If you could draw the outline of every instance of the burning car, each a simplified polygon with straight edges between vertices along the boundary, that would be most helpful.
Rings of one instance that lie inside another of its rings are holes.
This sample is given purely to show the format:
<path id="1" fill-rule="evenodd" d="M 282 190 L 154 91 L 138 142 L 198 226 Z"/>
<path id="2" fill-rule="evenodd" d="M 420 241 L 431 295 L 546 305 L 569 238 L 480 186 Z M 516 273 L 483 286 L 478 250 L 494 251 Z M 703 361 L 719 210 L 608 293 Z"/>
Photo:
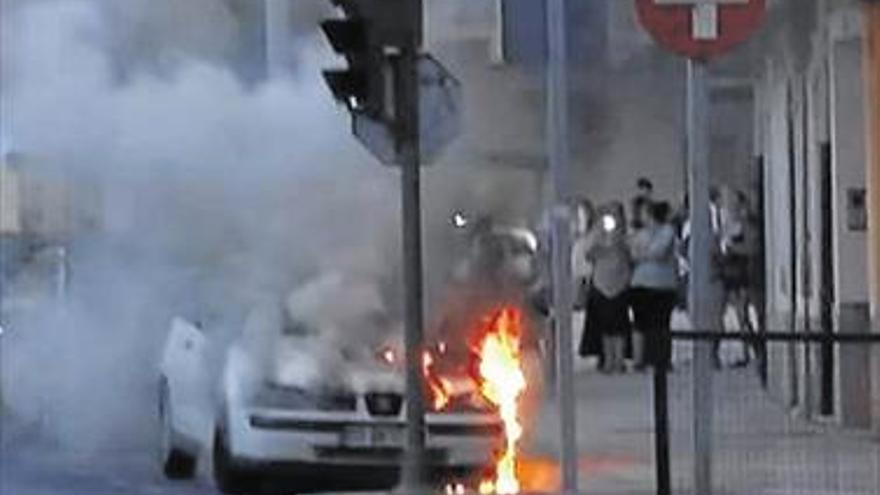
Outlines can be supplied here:
<path id="1" fill-rule="evenodd" d="M 216 484 L 225 493 L 240 493 L 263 475 L 281 474 L 294 491 L 383 489 L 397 484 L 404 451 L 406 402 L 403 395 L 403 374 L 393 345 L 386 345 L 389 322 L 375 292 L 337 276 L 307 286 L 285 300 L 266 300 L 254 305 L 240 325 L 205 324 L 180 317 L 173 319 L 160 365 L 159 397 L 161 464 L 167 478 L 182 479 L 194 476 L 199 458 L 210 452 Z M 428 461 L 437 480 L 461 479 L 490 467 L 504 444 L 504 431 L 496 408 L 481 398 L 479 389 L 468 386 L 453 393 L 457 398 L 426 413 Z M 226 326 L 241 326 L 240 330 L 225 330 Z"/>

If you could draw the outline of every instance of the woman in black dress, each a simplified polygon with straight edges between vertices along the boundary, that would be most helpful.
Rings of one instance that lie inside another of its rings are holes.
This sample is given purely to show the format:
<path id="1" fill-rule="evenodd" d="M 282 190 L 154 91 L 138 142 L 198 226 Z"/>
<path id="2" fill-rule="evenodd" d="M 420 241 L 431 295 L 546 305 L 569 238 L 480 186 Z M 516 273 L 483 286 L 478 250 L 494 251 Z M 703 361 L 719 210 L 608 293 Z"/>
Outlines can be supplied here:
<path id="1" fill-rule="evenodd" d="M 600 218 L 586 239 L 585 256 L 593 267 L 588 300 L 585 333 L 588 339 L 599 340 L 601 347 L 601 369 L 606 372 L 621 372 L 625 370 L 624 361 L 625 342 L 630 331 L 627 292 L 631 275 L 631 263 L 625 231 L 622 205 L 612 204 L 600 209 Z"/>

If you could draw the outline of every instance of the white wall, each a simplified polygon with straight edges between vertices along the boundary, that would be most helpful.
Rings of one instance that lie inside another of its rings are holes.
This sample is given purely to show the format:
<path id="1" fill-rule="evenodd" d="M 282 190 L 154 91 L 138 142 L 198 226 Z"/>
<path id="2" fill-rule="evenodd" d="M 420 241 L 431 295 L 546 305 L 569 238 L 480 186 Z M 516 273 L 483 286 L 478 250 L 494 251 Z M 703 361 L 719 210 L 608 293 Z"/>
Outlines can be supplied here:
<path id="1" fill-rule="evenodd" d="M 607 89 L 606 101 L 608 116 L 604 121 L 604 142 L 594 150 L 587 149 L 574 159 L 579 191 L 598 203 L 614 200 L 629 201 L 636 191 L 636 180 L 643 175 L 654 182 L 656 197 L 678 204 L 683 199 L 685 178 L 684 132 L 685 92 L 683 85 L 685 64 L 670 58 L 669 63 L 674 69 L 657 73 L 650 71 L 635 71 L 617 74 Z M 657 91 L 646 91 L 650 87 L 663 88 Z M 669 83 L 674 77 L 679 83 Z"/>
<path id="2" fill-rule="evenodd" d="M 734 190 L 742 190 L 751 196 L 750 186 L 752 181 L 751 166 L 753 158 L 752 134 L 749 129 L 753 123 L 753 101 L 748 92 L 742 90 L 735 93 L 717 93 L 713 99 L 711 123 L 712 141 L 711 153 L 712 183 L 729 186 Z"/>
<path id="3" fill-rule="evenodd" d="M 481 207 L 514 216 L 534 214 L 540 204 L 540 173 L 547 167 L 544 155 L 544 106 L 541 79 L 516 65 L 500 65 L 493 59 L 492 44 L 497 37 L 498 17 L 493 0 L 434 0 L 426 3 L 427 17 L 427 49 L 461 81 L 463 93 L 461 135 L 426 173 L 426 199 L 431 202 L 432 188 L 439 187 L 446 191 L 451 187 L 461 189 L 461 201 L 467 206 Z"/>
<path id="4" fill-rule="evenodd" d="M 639 25 L 633 0 L 606 0 L 608 4 L 608 21 L 607 25 L 608 47 L 608 57 L 612 67 L 620 67 L 632 61 L 633 57 L 637 56 L 653 43 L 646 31 Z"/>
<path id="5" fill-rule="evenodd" d="M 643 176 L 653 179 L 658 197 L 677 203 L 682 199 L 685 167 L 683 126 L 685 62 L 652 46 L 635 21 L 631 1 L 614 1 L 609 11 L 619 29 L 609 41 L 611 69 L 602 75 L 595 72 L 601 58 L 590 65 L 572 67 L 571 128 L 572 163 L 576 194 L 583 195 L 598 203 L 614 200 L 628 201 L 635 191 L 636 178 Z M 545 74 L 536 68 L 525 70 L 521 67 L 493 64 L 491 40 L 496 33 L 497 17 L 493 0 L 434 0 L 428 3 L 428 47 L 464 84 L 464 125 L 462 137 L 436 167 L 514 168 L 520 184 L 537 183 L 540 170 L 546 167 L 544 83 Z M 627 59 L 619 68 L 613 65 L 618 60 Z"/>
<path id="6" fill-rule="evenodd" d="M 838 300 L 840 304 L 867 302 L 868 297 L 867 272 L 867 238 L 865 232 L 852 232 L 847 228 L 846 195 L 848 188 L 865 188 L 865 130 L 863 79 L 855 76 L 861 74 L 861 41 L 857 40 L 835 42 L 831 56 L 832 82 L 832 117 L 833 161 L 835 182 L 834 189 L 834 202 L 838 207 L 835 215 L 836 223 L 836 255 Z"/>

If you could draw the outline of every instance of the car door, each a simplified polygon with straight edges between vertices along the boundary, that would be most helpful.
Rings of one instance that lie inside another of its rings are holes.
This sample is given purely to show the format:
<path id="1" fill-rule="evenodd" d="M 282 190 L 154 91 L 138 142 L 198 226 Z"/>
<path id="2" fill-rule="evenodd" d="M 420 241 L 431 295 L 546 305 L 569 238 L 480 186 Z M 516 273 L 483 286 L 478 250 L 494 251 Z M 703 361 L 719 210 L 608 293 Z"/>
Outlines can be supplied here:
<path id="1" fill-rule="evenodd" d="M 206 439 L 210 439 L 213 422 L 213 408 L 211 398 L 212 383 L 207 355 L 209 340 L 202 326 L 177 316 L 172 320 L 162 359 L 161 369 L 167 388 L 168 395 L 166 399 L 170 406 L 174 428 L 177 433 L 206 445 Z"/>

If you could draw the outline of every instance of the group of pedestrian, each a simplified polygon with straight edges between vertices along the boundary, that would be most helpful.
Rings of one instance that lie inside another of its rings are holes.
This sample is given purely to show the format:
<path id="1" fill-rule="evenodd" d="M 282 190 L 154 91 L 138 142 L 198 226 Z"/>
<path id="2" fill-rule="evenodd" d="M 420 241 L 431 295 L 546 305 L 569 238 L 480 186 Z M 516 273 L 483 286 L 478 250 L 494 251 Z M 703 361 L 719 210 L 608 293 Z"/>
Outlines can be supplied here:
<path id="1" fill-rule="evenodd" d="M 670 367 L 671 357 L 670 322 L 675 307 L 686 309 L 689 268 L 688 251 L 690 236 L 688 197 L 673 215 L 670 203 L 654 199 L 652 181 L 641 177 L 637 182 L 638 192 L 631 202 L 629 223 L 623 203 L 615 202 L 595 208 L 586 199 L 578 202 L 580 225 L 575 251 L 576 274 L 581 280 L 580 302 L 586 316 L 579 350 L 580 356 L 598 355 L 601 370 L 614 373 L 626 370 L 625 361 L 629 357 L 637 370 L 652 366 Z M 745 193 L 722 186 L 710 190 L 711 246 L 711 288 L 707 298 L 714 300 L 713 311 L 719 332 L 724 330 L 724 316 L 728 308 L 733 309 L 737 329 L 746 332 L 757 331 L 755 295 L 751 278 L 754 271 L 758 231 L 757 222 Z M 748 365 L 751 351 L 744 343 L 741 356 L 734 365 Z M 715 365 L 721 367 L 720 347 L 715 345 Z"/>
<path id="2" fill-rule="evenodd" d="M 671 204 L 653 199 L 653 184 L 642 177 L 637 184 L 639 192 L 631 204 L 631 221 L 627 223 L 623 203 L 613 202 L 595 209 L 585 200 L 578 207 L 586 212 L 587 224 L 577 243 L 575 256 L 582 257 L 591 268 L 582 282 L 582 297 L 586 314 L 585 325 L 579 351 L 582 356 L 595 355 L 600 356 L 600 370 L 611 373 L 626 371 L 625 358 L 631 356 L 638 370 L 649 366 L 669 368 L 671 353 L 668 337 L 672 312 L 676 304 L 679 282 L 677 232 L 671 220 Z"/>

